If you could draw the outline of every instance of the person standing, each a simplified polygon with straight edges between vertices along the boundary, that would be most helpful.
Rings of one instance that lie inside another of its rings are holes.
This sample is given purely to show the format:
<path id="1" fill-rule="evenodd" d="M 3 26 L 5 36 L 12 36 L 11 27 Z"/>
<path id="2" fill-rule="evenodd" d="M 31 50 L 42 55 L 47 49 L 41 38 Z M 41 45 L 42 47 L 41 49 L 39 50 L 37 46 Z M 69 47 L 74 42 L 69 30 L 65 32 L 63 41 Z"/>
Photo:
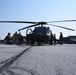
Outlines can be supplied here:
<path id="1" fill-rule="evenodd" d="M 12 34 L 8 33 L 4 40 L 6 41 L 6 44 L 11 44 L 11 36 L 10 35 Z"/>
<path id="2" fill-rule="evenodd" d="M 18 44 L 18 35 L 17 31 L 16 31 L 13 36 L 13 42 L 14 44 Z"/>
<path id="3" fill-rule="evenodd" d="M 56 45 L 56 37 L 55 33 L 53 37 L 54 45 Z"/>
<path id="4" fill-rule="evenodd" d="M 61 31 L 60 33 L 60 37 L 59 38 L 61 46 L 63 43 L 63 35 Z"/>
<path id="5" fill-rule="evenodd" d="M 23 37 L 19 31 L 18 40 L 19 40 L 18 43 L 20 46 L 23 41 Z"/>
<path id="6" fill-rule="evenodd" d="M 53 43 L 53 35 L 51 31 L 50 43 L 51 46 Z"/>

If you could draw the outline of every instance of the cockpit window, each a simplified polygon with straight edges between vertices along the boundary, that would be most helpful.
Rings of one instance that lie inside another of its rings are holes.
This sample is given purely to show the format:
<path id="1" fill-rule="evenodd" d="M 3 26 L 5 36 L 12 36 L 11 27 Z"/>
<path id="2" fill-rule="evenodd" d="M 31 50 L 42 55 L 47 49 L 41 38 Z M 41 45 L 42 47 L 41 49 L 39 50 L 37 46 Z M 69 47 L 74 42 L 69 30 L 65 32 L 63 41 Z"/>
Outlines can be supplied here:
<path id="1" fill-rule="evenodd" d="M 49 32 L 49 29 L 45 27 L 36 27 L 34 31 L 34 33 L 38 33 L 45 34 Z"/>

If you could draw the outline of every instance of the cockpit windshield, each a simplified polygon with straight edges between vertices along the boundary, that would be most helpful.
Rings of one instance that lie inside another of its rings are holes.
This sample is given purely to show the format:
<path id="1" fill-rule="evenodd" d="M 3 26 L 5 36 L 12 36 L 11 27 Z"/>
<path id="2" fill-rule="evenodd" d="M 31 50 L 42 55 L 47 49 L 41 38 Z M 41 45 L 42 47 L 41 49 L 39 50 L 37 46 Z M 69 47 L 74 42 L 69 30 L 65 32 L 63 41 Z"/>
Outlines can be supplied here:
<path id="1" fill-rule="evenodd" d="M 35 27 L 34 33 L 38 34 L 39 33 L 44 34 L 49 33 L 49 28 L 47 27 L 48 28 L 44 27 Z"/>

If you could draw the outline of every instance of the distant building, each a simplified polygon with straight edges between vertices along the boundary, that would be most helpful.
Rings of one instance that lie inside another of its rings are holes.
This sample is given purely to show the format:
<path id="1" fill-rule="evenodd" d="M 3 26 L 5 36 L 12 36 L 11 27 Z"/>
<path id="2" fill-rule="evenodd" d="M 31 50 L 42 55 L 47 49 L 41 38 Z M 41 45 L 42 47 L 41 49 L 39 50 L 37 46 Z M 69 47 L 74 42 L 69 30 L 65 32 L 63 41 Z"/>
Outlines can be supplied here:
<path id="1" fill-rule="evenodd" d="M 72 44 L 76 44 L 76 36 L 66 36 L 68 37 L 64 37 L 63 40 L 64 43 Z"/>
<path id="2" fill-rule="evenodd" d="M 0 44 L 4 44 L 4 40 L 0 40 Z"/>

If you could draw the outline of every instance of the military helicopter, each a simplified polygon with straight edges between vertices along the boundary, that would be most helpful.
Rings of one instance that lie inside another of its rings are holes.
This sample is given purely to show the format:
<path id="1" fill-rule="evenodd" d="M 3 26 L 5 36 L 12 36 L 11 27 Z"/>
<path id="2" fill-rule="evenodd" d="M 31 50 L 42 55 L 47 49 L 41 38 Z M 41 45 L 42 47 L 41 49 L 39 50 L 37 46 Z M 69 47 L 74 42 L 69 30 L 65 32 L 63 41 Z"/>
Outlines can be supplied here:
<path id="1" fill-rule="evenodd" d="M 64 22 L 75 22 L 76 20 L 59 20 L 61 21 L 57 21 L 43 22 L 45 21 L 38 22 L 24 21 L 0 21 L 0 23 L 19 23 L 23 24 L 27 23 L 28 24 L 32 24 L 32 25 L 22 28 L 17 31 L 20 31 L 26 29 L 27 29 L 26 32 L 26 38 L 27 44 L 35 45 L 33 44 L 37 43 L 39 45 L 41 45 L 43 43 L 49 43 L 50 45 L 51 39 L 51 34 L 52 32 L 49 27 L 45 27 L 45 25 L 49 25 L 61 28 L 69 30 L 74 31 L 74 29 L 69 28 L 57 25 L 51 23 Z M 35 28 L 34 29 L 34 30 L 28 28 L 32 28 L 30 27 L 35 27 Z M 28 35 L 28 33 L 29 29 L 31 31 Z M 34 26 L 38 26 L 40 27 L 37 27 Z M 42 25 L 40 26 L 38 25 Z"/>

